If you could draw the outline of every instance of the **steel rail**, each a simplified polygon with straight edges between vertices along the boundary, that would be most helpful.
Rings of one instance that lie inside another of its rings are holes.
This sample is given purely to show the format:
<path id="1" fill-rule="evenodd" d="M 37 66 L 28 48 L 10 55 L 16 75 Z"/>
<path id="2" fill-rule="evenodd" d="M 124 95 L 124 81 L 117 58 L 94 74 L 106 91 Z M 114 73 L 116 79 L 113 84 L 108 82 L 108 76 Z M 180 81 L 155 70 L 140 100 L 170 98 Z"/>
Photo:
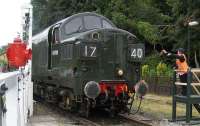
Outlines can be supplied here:
<path id="1" fill-rule="evenodd" d="M 46 102 L 44 103 L 43 104 L 49 107 L 53 108 L 53 110 L 61 114 L 68 115 L 70 117 L 71 117 L 72 120 L 74 120 L 74 122 L 69 122 L 72 124 L 76 124 L 86 126 L 101 126 L 101 125 L 90 120 L 86 118 L 82 117 L 79 116 L 79 115 L 68 112 L 67 111 L 67 110 L 62 109 L 62 108 L 55 105 L 50 105 L 50 104 Z"/>
<path id="2" fill-rule="evenodd" d="M 86 125 L 87 126 L 101 126 L 101 125 L 97 123 L 82 117 L 76 117 L 76 119 L 74 119 L 82 124 Z"/>
<path id="3" fill-rule="evenodd" d="M 143 126 L 153 126 L 153 123 L 152 125 L 151 120 L 140 120 L 126 114 L 118 114 L 119 116 L 133 122 Z M 147 121 L 148 121 L 148 122 L 147 123 Z"/>

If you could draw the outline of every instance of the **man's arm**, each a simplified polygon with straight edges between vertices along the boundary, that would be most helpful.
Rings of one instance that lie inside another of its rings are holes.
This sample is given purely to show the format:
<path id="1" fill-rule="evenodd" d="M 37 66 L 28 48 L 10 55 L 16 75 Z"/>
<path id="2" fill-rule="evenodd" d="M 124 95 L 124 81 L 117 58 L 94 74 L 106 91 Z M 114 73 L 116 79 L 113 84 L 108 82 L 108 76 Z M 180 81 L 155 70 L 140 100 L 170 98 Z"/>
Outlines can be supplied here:
<path id="1" fill-rule="evenodd" d="M 171 53 L 169 53 L 165 50 L 162 50 L 161 53 L 161 55 L 163 55 L 170 58 L 180 59 L 181 62 L 184 62 L 185 61 L 185 57 L 183 55 L 179 55 Z"/>

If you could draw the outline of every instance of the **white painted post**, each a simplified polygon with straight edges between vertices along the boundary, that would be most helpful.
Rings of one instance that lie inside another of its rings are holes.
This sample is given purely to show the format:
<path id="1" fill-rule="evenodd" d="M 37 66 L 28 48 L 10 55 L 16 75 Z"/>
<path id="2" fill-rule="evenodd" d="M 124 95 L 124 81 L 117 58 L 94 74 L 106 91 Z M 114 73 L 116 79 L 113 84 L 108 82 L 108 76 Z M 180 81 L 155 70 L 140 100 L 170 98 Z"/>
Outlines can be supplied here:
<path id="1" fill-rule="evenodd" d="M 29 98 L 28 96 L 29 101 L 28 102 L 28 106 L 30 114 L 31 117 L 33 114 L 33 82 L 30 80 L 32 80 L 31 76 L 32 78 L 32 60 L 29 61 L 29 65 L 30 71 L 29 70 L 30 73 L 28 81 L 29 79 L 28 85 L 30 86 L 28 87 L 29 91 L 28 90 L 29 94 Z M 32 21 L 33 17 L 32 8 L 33 8 L 31 4 L 29 5 L 30 11 L 30 20 L 29 35 L 29 46 L 32 50 Z"/>
<path id="2" fill-rule="evenodd" d="M 26 125 L 28 120 L 28 116 L 32 116 L 33 114 L 33 84 L 31 80 L 31 73 L 32 73 L 31 69 L 32 65 L 32 61 L 30 60 L 29 60 L 27 65 L 26 65 L 24 70 L 22 71 L 25 76 L 24 81 L 27 81 L 23 83 L 24 87 L 24 94 L 23 92 L 24 100 L 25 100 L 23 104 L 24 116 L 24 122 Z M 32 49 L 32 5 L 29 3 L 26 4 L 22 6 L 22 10 L 23 14 L 21 15 L 25 15 L 25 13 L 29 13 L 29 24 L 28 31 L 26 31 L 24 32 L 28 32 L 28 48 Z M 24 18 L 22 17 L 22 19 L 26 19 Z M 23 29 L 22 32 L 23 34 Z"/>

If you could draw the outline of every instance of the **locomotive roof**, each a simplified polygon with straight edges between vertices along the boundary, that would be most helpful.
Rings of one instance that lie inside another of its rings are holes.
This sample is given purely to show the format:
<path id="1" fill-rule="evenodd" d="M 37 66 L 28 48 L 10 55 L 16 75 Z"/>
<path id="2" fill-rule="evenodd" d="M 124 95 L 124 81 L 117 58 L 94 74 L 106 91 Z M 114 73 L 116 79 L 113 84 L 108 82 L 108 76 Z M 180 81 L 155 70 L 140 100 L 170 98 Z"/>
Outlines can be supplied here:
<path id="1" fill-rule="evenodd" d="M 96 16 L 102 18 L 107 21 L 111 24 L 112 24 L 112 26 L 116 28 L 116 27 L 110 20 L 103 16 L 93 12 L 83 12 L 85 13 L 81 13 L 75 14 L 64 19 L 57 22 L 56 24 L 61 24 L 75 17 L 89 16 Z"/>
<path id="2" fill-rule="evenodd" d="M 59 21 L 45 29 L 45 30 L 42 31 L 38 34 L 33 37 L 33 42 L 35 38 L 38 38 L 43 39 L 47 38 L 48 32 L 52 26 L 54 26 L 60 24 L 60 25 L 68 21 L 69 20 L 73 19 L 71 18 L 86 16 L 96 16 L 101 18 L 105 20 L 111 24 L 113 28 L 117 28 L 116 27 L 110 20 L 103 16 L 95 13 L 93 12 L 83 12 L 85 13 L 81 13 L 75 14 Z"/>
<path id="3" fill-rule="evenodd" d="M 81 13 L 75 14 L 59 21 L 52 25 L 47 28 L 38 34 L 33 37 L 33 44 L 35 40 L 36 41 L 41 41 L 47 39 L 48 33 L 51 27 L 52 28 L 54 26 L 58 25 L 62 26 L 60 25 L 65 25 L 67 23 L 71 20 L 72 20 L 77 17 L 90 16 L 95 16 L 100 18 L 104 20 L 110 24 L 112 26 L 111 29 L 116 29 L 121 30 L 117 28 L 110 20 L 103 16 L 95 13 L 93 12 L 83 12 L 85 13 Z M 127 32 L 127 31 L 122 30 L 125 32 Z M 128 32 L 130 35 L 131 33 Z"/>

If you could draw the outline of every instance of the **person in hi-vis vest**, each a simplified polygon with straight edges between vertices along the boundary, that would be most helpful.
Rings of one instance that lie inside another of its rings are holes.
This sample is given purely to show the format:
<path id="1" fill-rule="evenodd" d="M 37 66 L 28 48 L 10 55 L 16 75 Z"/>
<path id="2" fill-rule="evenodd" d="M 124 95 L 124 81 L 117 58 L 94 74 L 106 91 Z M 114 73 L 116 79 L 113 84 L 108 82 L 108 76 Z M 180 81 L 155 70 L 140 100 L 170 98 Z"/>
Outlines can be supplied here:
<path id="1" fill-rule="evenodd" d="M 185 83 L 187 83 L 187 72 L 189 67 L 187 62 L 187 58 L 185 54 L 184 53 L 184 49 L 182 48 L 180 48 L 177 50 L 177 54 L 170 53 L 165 50 L 163 50 L 161 51 L 161 55 L 163 55 L 170 58 L 175 58 L 176 60 L 176 67 L 178 71 L 177 72 L 179 76 L 180 80 L 180 82 Z M 182 89 L 181 94 L 185 96 L 187 93 L 187 88 L 184 84 L 184 86 L 182 86 Z M 200 114 L 200 106 L 198 104 L 194 104 L 195 107 Z"/>

